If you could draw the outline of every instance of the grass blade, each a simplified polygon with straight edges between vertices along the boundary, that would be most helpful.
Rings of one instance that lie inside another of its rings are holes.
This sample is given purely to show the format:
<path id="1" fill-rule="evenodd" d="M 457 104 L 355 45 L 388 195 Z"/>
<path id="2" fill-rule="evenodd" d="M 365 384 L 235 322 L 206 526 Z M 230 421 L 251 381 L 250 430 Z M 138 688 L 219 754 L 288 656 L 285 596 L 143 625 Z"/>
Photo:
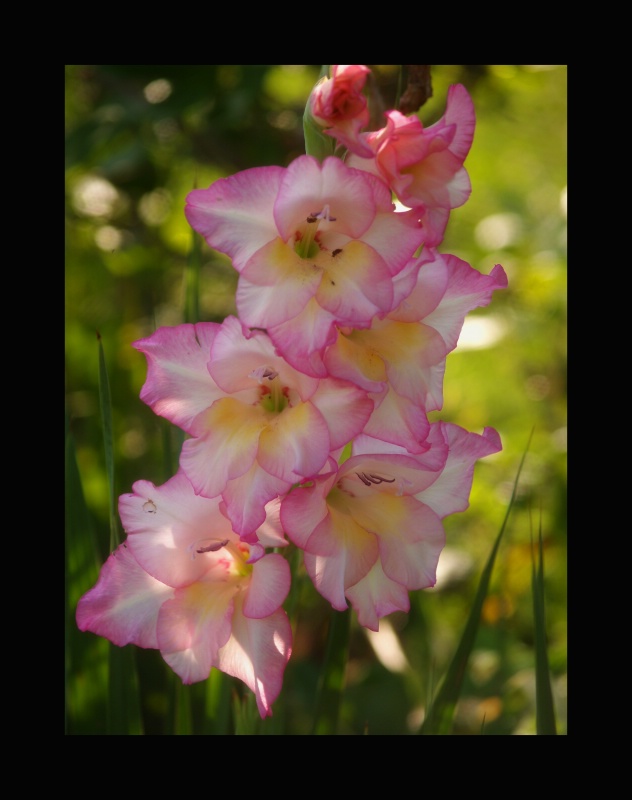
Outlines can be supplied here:
<path id="1" fill-rule="evenodd" d="M 492 572 L 496 556 L 515 498 L 519 479 L 533 433 L 532 432 L 521 460 L 515 480 L 511 496 L 504 519 L 483 572 L 465 628 L 456 652 L 435 698 L 419 731 L 419 735 L 448 735 L 451 729 L 456 705 L 459 698 L 468 663 L 476 638 L 483 604 L 488 592 Z"/>
<path id="2" fill-rule="evenodd" d="M 66 511 L 65 528 L 65 688 L 65 731 L 66 735 L 103 734 L 104 730 L 94 731 L 93 719 L 105 719 L 105 697 L 107 689 L 107 642 L 97 637 L 87 637 L 78 629 L 75 618 L 76 605 L 81 595 L 96 582 L 101 564 L 101 557 L 93 523 L 86 504 L 77 463 L 75 444 L 68 413 L 66 413 L 65 502 Z"/>
<path id="3" fill-rule="evenodd" d="M 345 672 L 348 656 L 350 637 L 351 609 L 341 612 L 332 609 L 326 654 L 320 677 L 316 708 L 312 733 L 316 735 L 336 735 L 345 677 Z"/>
<path id="4" fill-rule="evenodd" d="M 109 660 L 107 718 L 107 735 L 135 735 L 142 734 L 141 708 L 134 649 L 110 644 L 109 653 Z M 97 332 L 99 348 L 99 400 L 104 439 L 106 469 L 108 484 L 110 535 L 110 551 L 114 551 L 120 542 L 114 479 L 114 458 L 111 395 L 107 367 L 101 337 Z"/>
<path id="5" fill-rule="evenodd" d="M 97 336 L 99 348 L 99 395 L 101 418 L 103 430 L 106 471 L 108 482 L 109 514 L 110 524 L 110 552 L 114 551 L 120 542 L 118 527 L 118 522 L 114 483 L 114 465 L 113 432 L 111 394 L 101 335 L 97 331 Z"/>
<path id="6" fill-rule="evenodd" d="M 538 558 L 538 565 L 536 571 L 535 558 L 532 565 L 532 588 L 534 615 L 535 640 L 536 706 L 536 735 L 557 735 L 556 723 L 548 660 L 545 611 L 544 577 L 542 531 L 540 526 L 539 535 Z"/>

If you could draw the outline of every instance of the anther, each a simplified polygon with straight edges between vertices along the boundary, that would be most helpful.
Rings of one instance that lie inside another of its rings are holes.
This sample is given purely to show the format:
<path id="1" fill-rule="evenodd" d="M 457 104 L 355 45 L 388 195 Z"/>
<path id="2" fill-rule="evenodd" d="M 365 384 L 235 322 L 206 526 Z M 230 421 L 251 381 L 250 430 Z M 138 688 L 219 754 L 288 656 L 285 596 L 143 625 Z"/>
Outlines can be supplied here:
<path id="1" fill-rule="evenodd" d="M 212 541 L 209 545 L 196 549 L 197 554 L 198 553 L 215 552 L 221 549 L 227 545 L 229 540 L 225 539 L 226 540 L 216 540 Z"/>
<path id="2" fill-rule="evenodd" d="M 259 383 L 263 383 L 263 379 L 267 379 L 270 381 L 274 380 L 279 374 L 272 368 L 268 366 L 264 366 L 257 368 L 249 373 L 248 377 L 252 378 L 257 379 Z"/>
<path id="3" fill-rule="evenodd" d="M 355 473 L 366 486 L 369 486 L 373 484 L 377 485 L 384 482 L 389 483 L 395 482 L 395 478 L 390 479 L 382 476 L 371 473 L 368 474 L 363 472 L 363 473 L 356 472 Z"/>

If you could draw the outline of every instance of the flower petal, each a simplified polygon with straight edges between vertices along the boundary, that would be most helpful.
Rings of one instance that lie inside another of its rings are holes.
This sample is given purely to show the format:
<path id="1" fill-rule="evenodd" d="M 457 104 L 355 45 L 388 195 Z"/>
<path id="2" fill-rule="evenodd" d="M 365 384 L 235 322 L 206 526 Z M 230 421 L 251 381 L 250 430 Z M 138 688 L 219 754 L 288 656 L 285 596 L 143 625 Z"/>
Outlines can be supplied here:
<path id="1" fill-rule="evenodd" d="M 196 493 L 209 497 L 215 497 L 223 491 L 228 480 L 238 477 L 249 470 L 257 453 L 259 435 L 268 422 L 261 406 L 249 406 L 231 397 L 226 397 L 218 400 L 205 412 L 197 417 L 191 431 L 194 437 L 183 442 L 180 458 L 180 465 L 193 485 Z"/>
<path id="2" fill-rule="evenodd" d="M 264 538 L 260 536 L 259 528 L 266 523 L 266 510 L 268 503 L 287 491 L 290 487 L 289 483 L 269 474 L 255 462 L 246 473 L 229 481 L 221 494 L 226 506 L 226 511 L 234 529 L 244 541 L 252 543 L 260 541 L 265 544 Z"/>
<path id="3" fill-rule="evenodd" d="M 80 630 L 89 631 L 106 638 L 120 647 L 131 643 L 143 648 L 158 648 L 156 629 L 159 610 L 163 602 L 173 596 L 174 590 L 149 575 L 138 563 L 126 544 L 121 544 L 109 557 L 101 569 L 98 580 L 94 587 L 80 598 L 76 611 L 76 621 Z"/>
<path id="4" fill-rule="evenodd" d="M 174 598 L 165 602 L 161 607 L 158 622 L 158 642 L 163 658 L 181 678 L 185 685 L 208 679 L 211 667 L 219 665 L 218 652 L 230 637 L 233 612 L 233 599 L 239 588 L 233 583 L 218 581 L 199 581 L 189 586 L 176 590 Z"/>
<path id="5" fill-rule="evenodd" d="M 219 652 L 218 668 L 227 674 L 235 677 L 244 682 L 255 694 L 258 709 L 261 717 L 272 716 L 272 705 L 281 691 L 284 671 L 292 652 L 292 630 L 287 616 L 282 609 L 262 619 L 252 619 L 245 616 L 241 610 L 241 595 L 235 597 L 235 609 L 232 625 L 232 635 Z"/>
<path id="6" fill-rule="evenodd" d="M 185 324 L 172 327 L 161 327 L 152 336 L 134 342 L 133 346 L 147 357 L 147 378 L 139 396 L 156 413 L 188 432 L 194 418 L 202 411 L 210 406 L 214 400 L 221 395 L 208 372 L 207 366 L 213 341 L 220 328 L 218 323 Z"/>
<path id="7" fill-rule="evenodd" d="M 179 472 L 164 484 L 157 487 L 149 481 L 136 481 L 133 486 L 133 493 L 122 495 L 119 499 L 119 512 L 123 526 L 128 534 L 128 546 L 140 565 L 151 575 L 169 586 L 178 587 L 197 581 L 207 572 L 214 553 L 198 554 L 196 544 L 212 538 L 218 541 L 237 539 L 228 520 L 220 511 L 218 499 L 210 499 L 196 495 L 190 482 L 183 472 Z"/>
<path id="8" fill-rule="evenodd" d="M 469 506 L 469 496 L 471 489 L 475 464 L 478 459 L 498 452 L 502 449 L 500 437 L 493 428 L 486 427 L 481 435 L 470 433 L 456 425 L 441 422 L 433 424 L 446 438 L 449 448 L 449 452 L 446 464 L 440 475 L 432 485 L 415 496 L 430 507 L 443 519 L 447 515 L 466 510 Z"/>
<path id="9" fill-rule="evenodd" d="M 316 293 L 322 279 L 322 270 L 311 260 L 301 258 L 293 249 L 278 237 L 255 253 L 245 266 L 237 287 L 236 302 L 240 318 L 248 327 L 270 328 L 296 316 Z"/>
<path id="10" fill-rule="evenodd" d="M 236 270 L 240 271 L 251 256 L 277 235 L 273 215 L 273 207 L 285 170 L 277 166 L 267 166 L 244 170 L 226 178 L 219 179 L 206 189 L 195 189 L 188 194 L 186 200 L 185 215 L 191 227 L 202 235 L 211 247 L 230 256 Z"/>
<path id="11" fill-rule="evenodd" d="M 310 401 L 293 407 L 287 407 L 282 413 L 271 419 L 260 435 L 257 456 L 258 463 L 268 473 L 290 483 L 298 482 L 318 472 L 325 463 L 330 449 L 330 440 L 328 427 L 322 415 Z"/>
<path id="12" fill-rule="evenodd" d="M 261 619 L 275 612 L 284 602 L 289 592 L 291 580 L 290 568 L 286 559 L 281 555 L 272 553 L 266 555 L 254 564 L 249 584 L 245 594 L 242 611 L 245 617 Z"/>
<path id="13" fill-rule="evenodd" d="M 323 231 L 332 230 L 341 232 L 352 238 L 360 238 L 371 225 L 376 211 L 373 191 L 363 172 L 349 168 L 337 157 L 327 157 L 322 163 L 312 156 L 304 155 L 293 160 L 286 170 L 274 207 L 274 215 L 280 235 L 286 241 L 293 237 L 298 225 L 304 223 L 308 217 L 328 206 L 333 221 L 321 223 Z"/>
<path id="14" fill-rule="evenodd" d="M 385 575 L 379 559 L 367 574 L 355 585 L 347 589 L 346 595 L 357 614 L 359 624 L 373 631 L 379 631 L 379 619 L 396 611 L 402 611 L 407 613 L 410 609 L 410 600 L 408 592 L 404 586 Z"/>

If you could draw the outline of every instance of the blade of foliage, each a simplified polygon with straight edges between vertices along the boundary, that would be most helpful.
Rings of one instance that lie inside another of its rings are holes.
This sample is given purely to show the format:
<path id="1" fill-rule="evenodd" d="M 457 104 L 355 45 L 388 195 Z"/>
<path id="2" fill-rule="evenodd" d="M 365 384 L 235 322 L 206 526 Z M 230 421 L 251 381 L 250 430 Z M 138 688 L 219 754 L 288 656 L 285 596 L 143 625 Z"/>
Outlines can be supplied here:
<path id="1" fill-rule="evenodd" d="M 253 693 L 249 691 L 240 696 L 236 693 L 233 700 L 233 711 L 235 722 L 235 735 L 255 735 L 259 733 L 260 721 L 261 721 L 257 710 L 256 701 Z"/>
<path id="2" fill-rule="evenodd" d="M 136 735 L 142 732 L 140 701 L 137 673 L 133 649 L 111 644 L 109 648 L 109 674 L 107 716 L 107 735 Z M 111 394 L 108 373 L 101 337 L 97 332 L 99 351 L 99 398 L 104 440 L 106 471 L 108 482 L 110 533 L 110 550 L 114 551 L 119 543 L 117 508 L 115 494 L 113 432 Z"/>
<path id="3" fill-rule="evenodd" d="M 216 668 L 212 668 L 210 675 L 205 684 L 205 716 L 201 732 L 206 735 L 227 735 L 231 733 L 231 714 L 230 701 L 232 684 L 230 678 Z"/>
<path id="4" fill-rule="evenodd" d="M 534 560 L 532 564 L 532 590 L 534 614 L 535 642 L 536 704 L 536 731 L 538 735 L 556 735 L 557 732 L 548 658 L 545 615 L 544 577 L 542 531 L 540 526 L 539 534 L 538 561 L 537 570 Z"/>
<path id="5" fill-rule="evenodd" d="M 109 658 L 108 662 L 109 676 L 107 715 L 107 735 L 143 735 L 143 729 L 141 713 L 140 697 L 135 656 L 135 651 L 133 647 L 119 647 L 109 642 Z"/>
<path id="6" fill-rule="evenodd" d="M 192 245 L 187 262 L 185 273 L 185 288 L 184 319 L 185 323 L 196 323 L 201 319 L 199 302 L 200 294 L 200 273 L 202 256 L 201 239 L 199 235 L 192 228 Z"/>
<path id="7" fill-rule="evenodd" d="M 106 471 L 108 482 L 109 512 L 110 518 L 110 551 L 114 551 L 119 543 L 116 503 L 114 485 L 113 425 L 112 416 L 111 394 L 101 335 L 97 332 L 99 351 L 99 394 L 101 418 L 103 430 Z"/>
<path id="8" fill-rule="evenodd" d="M 94 707 L 106 693 L 106 683 L 104 666 L 105 654 L 105 640 L 85 636 L 76 626 L 75 611 L 78 599 L 97 579 L 101 561 L 95 531 L 86 503 L 76 457 L 75 441 L 70 429 L 70 419 L 66 413 L 65 496 L 65 658 L 66 682 L 65 706 L 66 712 L 66 735 L 84 732 L 81 726 L 89 722 L 85 717 L 88 707 Z M 81 675 L 82 680 L 73 680 L 77 675 Z M 104 709 L 99 709 L 104 717 Z"/>
<path id="9" fill-rule="evenodd" d="M 515 499 L 519 478 L 522 470 L 531 439 L 532 433 L 520 463 L 505 516 L 482 575 L 466 625 L 458 647 L 437 694 L 419 731 L 420 735 L 449 735 L 457 702 L 459 698 L 468 663 L 476 638 L 483 604 L 487 595 L 496 555 Z"/>
<path id="10" fill-rule="evenodd" d="M 170 716 L 173 735 L 193 735 L 192 706 L 191 699 L 192 687 L 188 685 L 184 685 L 178 676 L 173 675 L 171 682 L 171 711 Z"/>
<path id="11" fill-rule="evenodd" d="M 325 658 L 321 671 L 313 727 L 313 735 L 332 735 L 336 734 L 345 676 L 345 670 L 348 656 L 350 637 L 351 608 L 341 612 L 333 610 L 330 619 L 330 624 L 327 647 Z"/>

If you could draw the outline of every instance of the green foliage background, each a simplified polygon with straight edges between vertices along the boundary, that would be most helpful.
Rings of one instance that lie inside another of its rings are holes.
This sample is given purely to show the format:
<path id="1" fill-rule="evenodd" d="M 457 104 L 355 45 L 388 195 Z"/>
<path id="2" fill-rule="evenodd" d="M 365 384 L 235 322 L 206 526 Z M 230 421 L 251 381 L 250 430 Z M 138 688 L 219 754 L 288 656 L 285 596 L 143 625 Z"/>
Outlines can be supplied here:
<path id="1" fill-rule="evenodd" d="M 455 719 L 454 735 L 529 735 L 535 733 L 534 623 L 531 591 L 532 539 L 542 529 L 548 654 L 559 733 L 566 733 L 567 628 L 566 623 L 566 292 L 567 70 L 565 65 L 432 65 L 433 97 L 417 112 L 426 126 L 443 115 L 448 85 L 462 82 L 472 95 L 477 115 L 475 139 L 466 163 L 474 188 L 467 204 L 452 213 L 441 251 L 458 255 L 485 274 L 500 262 L 509 276 L 509 289 L 496 293 L 489 307 L 470 313 L 457 350 L 447 357 L 444 408 L 432 415 L 479 433 L 488 424 L 500 432 L 504 451 L 477 464 L 469 509 L 446 520 L 447 543 L 436 588 L 411 594 L 411 613 L 388 616 L 378 641 L 353 622 L 340 734 L 413 734 L 459 640 L 484 565 L 505 514 L 521 458 L 534 431 L 512 514 L 498 557 Z M 227 259 L 196 240 L 182 213 L 187 192 L 243 169 L 270 164 L 286 165 L 304 151 L 302 116 L 307 97 L 318 77 L 321 65 L 66 65 L 66 396 L 68 445 L 78 467 L 67 493 L 66 734 L 104 734 L 107 728 L 108 642 L 75 628 L 74 611 L 78 598 L 93 585 L 110 549 L 110 499 L 99 398 L 99 334 L 111 388 L 115 498 L 142 478 L 160 484 L 174 473 L 180 444 L 177 433 L 139 400 L 147 362 L 130 344 L 161 326 L 180 324 L 186 316 L 219 322 L 235 310 L 236 273 Z M 183 688 L 164 666 L 158 652 L 127 648 L 139 674 L 140 734 L 177 734 L 183 692 L 192 714 L 188 733 L 245 733 L 229 703 L 249 695 L 240 684 L 215 673 L 207 684 Z M 330 608 L 305 579 L 298 582 L 300 610 L 292 656 L 273 718 L 258 724 L 258 733 L 309 734 L 314 693 L 323 659 Z M 370 64 L 387 107 L 392 107 L 397 91 L 398 67 Z M 199 307 L 186 310 L 186 266 L 196 249 L 200 260 Z M 215 727 L 204 721 L 201 709 L 212 700 L 217 713 Z"/>

